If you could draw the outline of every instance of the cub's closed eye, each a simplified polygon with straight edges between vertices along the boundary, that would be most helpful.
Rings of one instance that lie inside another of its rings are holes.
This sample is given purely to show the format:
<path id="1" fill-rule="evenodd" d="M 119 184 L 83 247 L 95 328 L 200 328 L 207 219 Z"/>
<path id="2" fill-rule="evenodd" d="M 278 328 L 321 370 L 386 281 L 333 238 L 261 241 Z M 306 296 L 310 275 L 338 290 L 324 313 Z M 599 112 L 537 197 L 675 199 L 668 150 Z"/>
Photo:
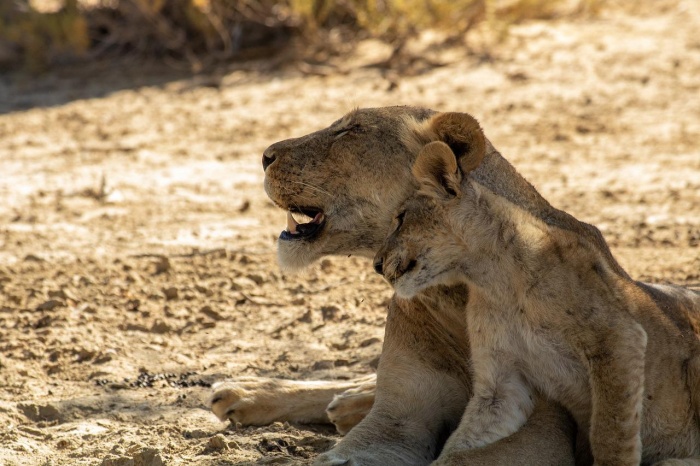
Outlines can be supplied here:
<path id="1" fill-rule="evenodd" d="M 397 225 L 397 229 L 401 227 L 403 223 L 406 212 L 404 211 L 400 213 L 399 213 L 397 217 L 396 216 Z"/>

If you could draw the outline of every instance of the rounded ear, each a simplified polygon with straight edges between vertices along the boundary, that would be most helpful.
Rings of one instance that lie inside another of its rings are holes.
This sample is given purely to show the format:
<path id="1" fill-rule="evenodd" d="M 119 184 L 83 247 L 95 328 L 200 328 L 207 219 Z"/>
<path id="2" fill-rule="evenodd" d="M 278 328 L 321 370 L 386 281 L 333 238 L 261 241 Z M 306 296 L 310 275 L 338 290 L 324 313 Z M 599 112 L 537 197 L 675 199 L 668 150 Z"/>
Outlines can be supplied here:
<path id="1" fill-rule="evenodd" d="M 457 160 L 452 150 L 446 143 L 439 141 L 435 141 L 425 145 L 419 153 L 412 168 L 412 173 L 423 189 L 426 188 L 433 194 L 437 194 L 441 197 L 456 197 L 460 191 L 460 184 L 462 176 L 457 165 Z"/>
<path id="2" fill-rule="evenodd" d="M 429 121 L 430 128 L 438 137 L 442 141 L 447 144 L 456 156 L 460 168 L 465 175 L 479 166 L 485 155 L 485 150 L 486 144 L 483 132 L 477 120 L 467 113 L 448 112 L 435 115 Z"/>

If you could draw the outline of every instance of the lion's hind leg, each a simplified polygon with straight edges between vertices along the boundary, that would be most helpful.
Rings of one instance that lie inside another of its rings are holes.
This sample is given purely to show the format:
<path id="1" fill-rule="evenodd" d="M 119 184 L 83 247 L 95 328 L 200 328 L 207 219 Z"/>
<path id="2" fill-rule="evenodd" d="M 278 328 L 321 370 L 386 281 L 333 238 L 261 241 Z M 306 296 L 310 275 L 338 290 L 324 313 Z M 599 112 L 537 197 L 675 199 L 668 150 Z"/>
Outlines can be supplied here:
<path id="1" fill-rule="evenodd" d="M 302 381 L 257 377 L 249 377 L 214 384 L 214 392 L 211 399 L 211 410 L 222 421 L 229 420 L 234 423 L 257 426 L 267 425 L 274 422 L 283 421 L 298 423 L 328 423 L 332 421 L 326 412 L 328 406 L 336 396 L 340 395 L 335 402 L 335 411 L 355 414 L 343 417 L 338 432 L 345 433 L 364 417 L 365 411 L 356 406 L 358 398 L 342 396 L 346 392 L 362 394 L 362 402 L 370 407 L 374 399 L 373 381 L 376 377 L 372 375 L 349 381 Z"/>

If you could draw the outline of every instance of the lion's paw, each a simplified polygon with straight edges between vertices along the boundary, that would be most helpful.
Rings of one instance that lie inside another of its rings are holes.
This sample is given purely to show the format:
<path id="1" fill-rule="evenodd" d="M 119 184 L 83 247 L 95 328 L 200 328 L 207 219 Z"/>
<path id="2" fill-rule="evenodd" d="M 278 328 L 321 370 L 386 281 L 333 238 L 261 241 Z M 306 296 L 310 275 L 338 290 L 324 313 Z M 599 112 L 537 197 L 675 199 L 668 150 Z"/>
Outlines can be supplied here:
<path id="1" fill-rule="evenodd" d="M 336 395 L 326 409 L 329 420 L 335 425 L 337 430 L 340 434 L 344 435 L 364 418 L 370 410 L 374 402 L 376 386 L 376 378 L 362 384 L 356 388 L 350 389 L 338 395 Z"/>
<path id="2" fill-rule="evenodd" d="M 282 399 L 277 400 L 275 396 L 274 383 L 268 379 L 260 378 L 252 378 L 235 381 L 217 383 L 213 385 L 214 392 L 211 398 L 211 410 L 222 421 L 229 420 L 233 423 L 240 423 L 244 425 L 264 425 L 274 421 L 275 404 L 282 403 Z"/>

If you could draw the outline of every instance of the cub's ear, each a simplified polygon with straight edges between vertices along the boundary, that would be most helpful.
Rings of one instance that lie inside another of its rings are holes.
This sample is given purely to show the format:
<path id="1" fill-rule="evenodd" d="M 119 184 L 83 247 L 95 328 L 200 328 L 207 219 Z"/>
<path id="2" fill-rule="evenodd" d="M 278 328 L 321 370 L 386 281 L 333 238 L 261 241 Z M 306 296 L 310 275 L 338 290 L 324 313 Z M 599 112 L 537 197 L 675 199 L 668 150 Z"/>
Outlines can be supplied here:
<path id="1" fill-rule="evenodd" d="M 466 113 L 447 112 L 437 114 L 430 119 L 428 123 L 432 132 L 442 141 L 447 144 L 456 156 L 460 168 L 465 175 L 479 166 L 484 157 L 486 144 L 483 132 L 479 124 L 475 118 Z"/>
<path id="2" fill-rule="evenodd" d="M 434 141 L 424 146 L 419 153 L 412 168 L 412 173 L 419 183 L 422 189 L 426 191 L 430 194 L 436 194 L 440 197 L 449 198 L 457 196 L 460 192 L 460 184 L 462 176 L 458 167 L 455 155 L 449 146 L 443 142 L 439 141 Z"/>

